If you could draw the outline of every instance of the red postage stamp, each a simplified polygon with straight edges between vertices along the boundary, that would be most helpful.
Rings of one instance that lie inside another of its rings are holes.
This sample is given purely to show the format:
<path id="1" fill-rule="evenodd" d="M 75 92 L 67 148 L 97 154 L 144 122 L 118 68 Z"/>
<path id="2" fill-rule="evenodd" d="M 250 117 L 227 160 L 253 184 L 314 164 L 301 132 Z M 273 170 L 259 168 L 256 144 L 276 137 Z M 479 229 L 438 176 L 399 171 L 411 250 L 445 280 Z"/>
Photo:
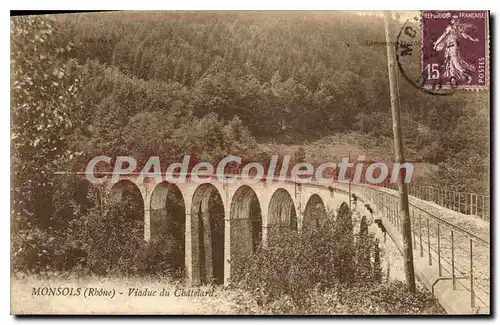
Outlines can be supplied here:
<path id="1" fill-rule="evenodd" d="M 434 89 L 438 88 L 447 89 L 451 88 L 458 89 L 485 89 L 489 87 L 489 52 L 488 11 L 422 11 L 422 24 L 421 63 L 422 83 L 425 88 Z"/>

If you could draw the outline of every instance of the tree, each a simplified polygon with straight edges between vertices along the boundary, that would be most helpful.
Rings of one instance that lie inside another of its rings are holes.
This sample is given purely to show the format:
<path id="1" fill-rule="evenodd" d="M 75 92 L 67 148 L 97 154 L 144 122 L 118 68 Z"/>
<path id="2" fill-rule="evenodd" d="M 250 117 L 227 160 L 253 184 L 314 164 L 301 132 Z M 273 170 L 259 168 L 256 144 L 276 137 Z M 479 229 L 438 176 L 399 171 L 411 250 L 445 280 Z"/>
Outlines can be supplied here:
<path id="1" fill-rule="evenodd" d="M 13 211 L 17 213 L 16 217 L 34 217 L 46 227 L 52 210 L 51 197 L 55 180 L 53 175 L 78 153 L 71 150 L 70 140 L 75 129 L 80 127 L 82 120 L 78 118 L 84 108 L 78 94 L 83 85 L 79 75 L 80 67 L 74 59 L 69 59 L 74 44 L 65 41 L 54 22 L 45 18 L 34 16 L 25 16 L 11 19 L 11 81 L 12 119 L 11 130 L 12 162 L 12 185 Z"/>
<path id="2" fill-rule="evenodd" d="M 368 231 L 368 225 L 366 220 L 366 216 L 362 216 L 360 223 L 360 228 L 358 236 L 357 245 L 357 259 L 356 272 L 359 279 L 364 280 L 369 280 L 371 277 L 371 250 L 373 249 L 373 245 L 370 237 Z"/>
<path id="3" fill-rule="evenodd" d="M 382 271 L 380 254 L 379 241 L 378 239 L 375 239 L 373 244 L 374 252 L 373 274 L 373 277 L 376 282 L 381 281 L 382 277 Z"/>
<path id="4" fill-rule="evenodd" d="M 353 232 L 352 213 L 347 203 L 343 202 L 338 210 L 337 219 L 337 227 L 339 242 L 339 253 L 336 267 L 337 275 L 341 282 L 348 283 L 352 282 L 355 271 L 354 254 L 354 241 Z"/>

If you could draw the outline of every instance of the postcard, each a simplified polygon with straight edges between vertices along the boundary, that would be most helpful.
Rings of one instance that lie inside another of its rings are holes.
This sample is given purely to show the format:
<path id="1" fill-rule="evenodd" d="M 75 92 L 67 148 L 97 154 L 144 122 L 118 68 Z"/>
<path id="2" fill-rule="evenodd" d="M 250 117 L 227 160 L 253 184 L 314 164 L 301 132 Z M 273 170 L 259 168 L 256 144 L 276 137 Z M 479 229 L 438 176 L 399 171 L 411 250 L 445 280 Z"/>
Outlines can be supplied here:
<path id="1" fill-rule="evenodd" d="M 11 16 L 11 313 L 17 315 L 382 315 L 491 314 L 490 251 L 490 36 L 488 11 L 124 11 Z"/>

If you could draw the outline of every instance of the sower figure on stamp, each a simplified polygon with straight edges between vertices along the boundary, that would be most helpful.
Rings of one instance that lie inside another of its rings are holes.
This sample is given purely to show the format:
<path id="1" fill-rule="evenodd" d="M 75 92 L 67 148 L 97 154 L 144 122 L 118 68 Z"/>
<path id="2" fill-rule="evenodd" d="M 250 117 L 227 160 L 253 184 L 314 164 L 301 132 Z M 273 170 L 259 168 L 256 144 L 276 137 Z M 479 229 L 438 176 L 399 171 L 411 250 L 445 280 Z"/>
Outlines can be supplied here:
<path id="1" fill-rule="evenodd" d="M 477 43 L 479 39 L 473 38 L 466 33 L 473 25 L 460 22 L 458 19 L 452 18 L 450 24 L 446 28 L 443 34 L 438 38 L 434 44 L 433 49 L 437 51 L 445 51 L 444 56 L 444 78 L 449 81 L 452 86 L 456 86 L 459 80 L 466 79 L 467 84 L 470 84 L 472 80 L 472 75 L 476 70 L 474 66 L 463 59 L 460 54 L 459 40 L 463 38 Z"/>

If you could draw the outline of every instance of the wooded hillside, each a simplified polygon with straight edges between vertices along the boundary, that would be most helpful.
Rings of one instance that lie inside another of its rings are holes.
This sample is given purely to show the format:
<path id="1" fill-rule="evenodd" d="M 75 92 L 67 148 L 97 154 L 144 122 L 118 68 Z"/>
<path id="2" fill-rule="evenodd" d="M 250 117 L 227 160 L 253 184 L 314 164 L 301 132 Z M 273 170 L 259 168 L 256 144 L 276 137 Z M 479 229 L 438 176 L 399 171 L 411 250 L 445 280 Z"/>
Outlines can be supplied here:
<path id="1" fill-rule="evenodd" d="M 72 128 L 70 146 L 82 164 L 95 155 L 131 154 L 140 161 L 153 154 L 173 160 L 186 153 L 193 153 L 201 159 L 212 159 L 227 153 L 238 154 L 254 160 L 266 156 L 258 146 L 259 141 L 295 144 L 314 141 L 333 135 L 355 132 L 378 141 L 392 136 L 385 47 L 368 44 L 384 41 L 383 17 L 332 12 L 113 12 L 107 13 L 73 14 L 47 17 L 55 29 L 48 41 L 66 50 L 55 53 L 62 64 L 70 63 L 79 67 L 75 74 L 81 85 L 77 93 L 82 102 L 81 111 L 71 117 L 79 120 L 81 126 Z M 486 193 L 489 150 L 489 93 L 457 92 L 450 96 L 433 96 L 417 90 L 400 77 L 403 125 L 410 161 L 440 164 L 440 172 L 431 182 L 455 189 Z M 387 158 L 391 158 L 392 148 L 387 148 Z M 14 25 L 24 18 L 13 18 Z"/>

